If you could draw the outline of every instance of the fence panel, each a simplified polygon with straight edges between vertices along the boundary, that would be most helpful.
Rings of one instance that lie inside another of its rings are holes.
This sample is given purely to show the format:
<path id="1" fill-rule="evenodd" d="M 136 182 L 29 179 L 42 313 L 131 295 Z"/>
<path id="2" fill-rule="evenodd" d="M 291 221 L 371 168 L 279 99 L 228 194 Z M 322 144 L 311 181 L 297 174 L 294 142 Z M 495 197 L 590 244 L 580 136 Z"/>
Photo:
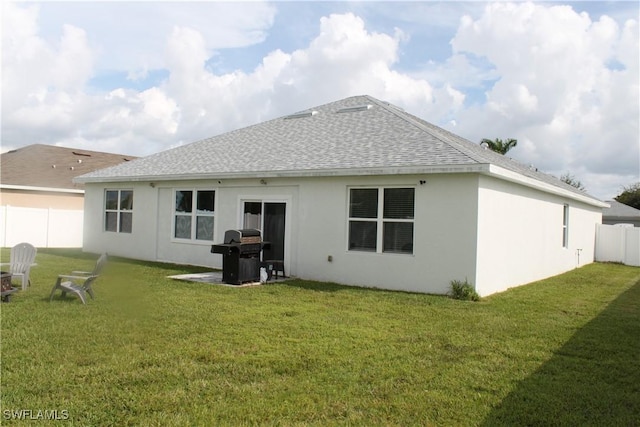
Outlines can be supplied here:
<path id="1" fill-rule="evenodd" d="M 18 207 L 8 206 L 0 206 L 0 244 L 4 247 L 11 247 L 21 242 L 28 242 L 37 247 L 82 247 L 83 233 L 83 211 Z"/>
<path id="2" fill-rule="evenodd" d="M 634 227 L 632 228 L 626 228 L 626 238 L 625 257 L 623 263 L 627 265 L 640 266 L 640 227 Z"/>
<path id="3" fill-rule="evenodd" d="M 48 247 L 82 247 L 83 241 L 83 224 L 84 212 L 80 210 L 64 210 L 50 209 L 49 214 L 48 241 Z M 66 224 L 62 228 L 60 224 Z"/>
<path id="4" fill-rule="evenodd" d="M 596 261 L 607 262 L 618 262 L 634 266 L 640 266 L 640 228 L 611 225 L 598 225 L 596 232 L 596 248 L 595 255 Z"/>

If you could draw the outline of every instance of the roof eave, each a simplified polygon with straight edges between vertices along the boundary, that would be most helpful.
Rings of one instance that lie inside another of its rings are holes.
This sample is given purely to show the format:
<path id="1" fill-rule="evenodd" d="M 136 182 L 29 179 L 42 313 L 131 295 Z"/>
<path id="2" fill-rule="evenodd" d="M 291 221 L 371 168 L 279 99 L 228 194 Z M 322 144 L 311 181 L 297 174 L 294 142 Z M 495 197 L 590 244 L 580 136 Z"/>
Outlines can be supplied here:
<path id="1" fill-rule="evenodd" d="M 275 170 L 261 171 L 206 173 L 196 173 L 165 175 L 149 175 L 106 177 L 94 177 L 82 176 L 74 178 L 73 182 L 86 184 L 97 183 L 150 182 L 213 179 L 253 179 L 276 178 L 334 177 L 341 176 L 406 175 L 457 173 L 478 173 L 495 177 L 568 198 L 601 208 L 610 207 L 607 203 L 603 202 L 588 195 L 579 194 L 520 174 L 495 165 L 484 163 L 470 163 L 472 164 L 448 165 L 426 165 L 372 168 L 351 168 L 296 170 Z"/>
<path id="2" fill-rule="evenodd" d="M 607 215 L 605 212 L 603 215 L 603 219 L 621 221 L 640 221 L 640 216 L 631 217 L 631 216 L 615 216 Z"/>
<path id="3" fill-rule="evenodd" d="M 86 192 L 80 189 L 60 188 L 47 187 L 35 186 L 15 185 L 9 184 L 0 184 L 0 189 L 30 191 L 52 192 L 59 193 L 64 193 L 83 194 Z"/>
<path id="4" fill-rule="evenodd" d="M 354 176 L 426 174 L 449 173 L 486 173 L 489 169 L 489 164 L 464 164 L 460 165 L 435 165 L 359 168 L 316 169 L 302 170 L 276 170 L 260 171 L 208 173 L 196 173 L 165 175 L 151 175 L 104 177 L 81 177 L 74 178 L 73 182 L 86 184 L 97 183 L 138 182 L 174 181 L 183 180 L 216 179 L 282 178 L 324 177 L 339 176 Z"/>
<path id="5" fill-rule="evenodd" d="M 528 187 L 533 188 L 549 193 L 572 199 L 595 207 L 604 208 L 611 207 L 608 203 L 599 200 L 586 194 L 579 194 L 545 182 L 532 178 L 523 175 L 495 165 L 491 165 L 487 174 L 488 175 L 497 177 L 505 180 L 523 185 Z"/>

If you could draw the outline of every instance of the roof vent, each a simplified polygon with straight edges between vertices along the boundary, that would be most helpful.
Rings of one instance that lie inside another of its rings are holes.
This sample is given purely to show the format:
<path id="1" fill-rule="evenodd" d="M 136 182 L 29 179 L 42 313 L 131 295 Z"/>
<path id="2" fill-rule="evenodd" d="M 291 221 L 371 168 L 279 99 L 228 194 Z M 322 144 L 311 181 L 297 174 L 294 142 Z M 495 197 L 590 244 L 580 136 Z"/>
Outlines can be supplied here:
<path id="1" fill-rule="evenodd" d="M 85 153 L 80 152 L 72 151 L 72 154 L 79 156 L 91 157 L 91 154 Z"/>
<path id="2" fill-rule="evenodd" d="M 309 117 L 313 116 L 319 113 L 315 110 L 312 111 L 305 111 L 297 113 L 284 117 L 284 119 L 293 119 Z"/>
<path id="3" fill-rule="evenodd" d="M 363 105 L 359 105 L 351 107 L 347 107 L 339 109 L 336 113 L 347 113 L 352 112 L 365 111 L 370 109 L 374 106 L 371 104 L 367 104 Z"/>
<path id="4" fill-rule="evenodd" d="M 406 111 L 402 108 L 388 102 L 384 102 L 384 103 L 386 106 L 402 112 Z"/>

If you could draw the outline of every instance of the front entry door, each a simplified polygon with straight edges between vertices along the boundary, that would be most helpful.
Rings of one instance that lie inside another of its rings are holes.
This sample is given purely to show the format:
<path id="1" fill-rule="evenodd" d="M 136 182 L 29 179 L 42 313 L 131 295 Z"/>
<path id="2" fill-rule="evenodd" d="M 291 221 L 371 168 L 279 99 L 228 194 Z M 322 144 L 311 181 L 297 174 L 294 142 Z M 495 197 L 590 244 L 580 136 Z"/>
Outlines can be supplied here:
<path id="1" fill-rule="evenodd" d="M 243 228 L 253 228 L 261 230 L 263 240 L 271 243 L 270 249 L 264 249 L 262 256 L 263 260 L 277 260 L 284 261 L 285 249 L 285 229 L 286 203 L 279 202 L 245 201 L 244 204 Z"/>

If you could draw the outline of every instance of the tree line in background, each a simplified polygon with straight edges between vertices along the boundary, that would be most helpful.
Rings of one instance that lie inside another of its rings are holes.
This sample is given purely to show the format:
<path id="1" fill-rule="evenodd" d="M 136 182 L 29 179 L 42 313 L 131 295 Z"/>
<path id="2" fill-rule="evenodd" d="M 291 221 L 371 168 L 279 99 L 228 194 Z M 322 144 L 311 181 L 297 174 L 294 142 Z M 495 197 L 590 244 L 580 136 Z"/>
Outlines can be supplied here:
<path id="1" fill-rule="evenodd" d="M 640 209 L 640 182 L 636 182 L 636 183 L 623 187 L 623 191 L 617 196 L 614 199 L 619 202 L 637 209 Z"/>
<path id="2" fill-rule="evenodd" d="M 638 182 L 627 186 L 623 187 L 623 191 L 617 196 L 614 199 L 619 202 L 637 209 L 640 209 L 640 182 Z M 517 146 L 517 139 L 510 138 L 503 140 L 499 138 L 491 139 L 485 138 L 481 140 L 480 145 L 485 147 L 493 151 L 504 155 L 513 148 Z M 560 177 L 561 181 L 576 188 L 581 191 L 586 191 L 586 189 L 582 182 L 569 172 L 567 172 Z"/>

